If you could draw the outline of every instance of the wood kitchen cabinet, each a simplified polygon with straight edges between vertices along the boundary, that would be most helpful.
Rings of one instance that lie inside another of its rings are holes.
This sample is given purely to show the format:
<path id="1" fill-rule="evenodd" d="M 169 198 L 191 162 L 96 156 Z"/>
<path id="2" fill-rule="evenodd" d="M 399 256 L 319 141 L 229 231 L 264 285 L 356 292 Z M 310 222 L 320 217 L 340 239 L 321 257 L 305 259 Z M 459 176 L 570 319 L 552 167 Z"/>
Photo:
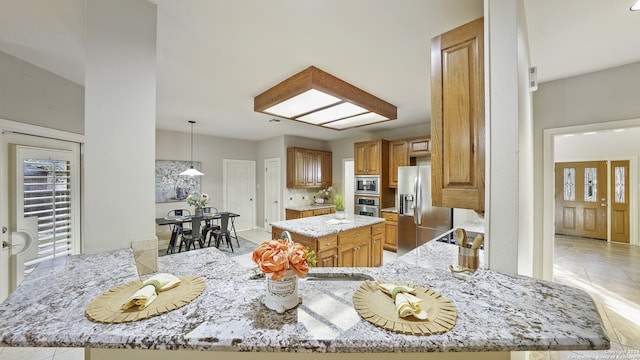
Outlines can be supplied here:
<path id="1" fill-rule="evenodd" d="M 397 188 L 398 184 L 398 167 L 405 166 L 409 166 L 408 143 L 406 140 L 399 140 L 395 141 L 391 141 L 389 145 L 389 187 L 393 188 Z"/>
<path id="2" fill-rule="evenodd" d="M 385 219 L 385 226 L 384 247 L 383 245 L 384 250 L 392 251 L 397 252 L 397 240 L 398 228 L 397 230 L 398 222 L 398 214 L 393 212 L 388 212 L 384 211 L 380 215 Z"/>
<path id="3" fill-rule="evenodd" d="M 371 236 L 371 256 L 369 262 L 370 266 L 375 267 L 382 266 L 383 252 L 383 248 L 385 232 L 385 223 L 380 223 L 372 225 Z"/>
<path id="4" fill-rule="evenodd" d="M 480 214 L 484 214 L 485 172 L 485 125 L 484 102 L 484 50 L 483 17 L 433 38 L 431 44 L 431 108 L 432 112 L 431 123 L 432 196 L 433 206 L 473 209 Z"/>
<path id="5" fill-rule="evenodd" d="M 385 172 L 388 167 L 388 156 L 389 142 L 385 140 L 376 140 L 372 141 L 360 142 L 354 144 L 354 171 L 355 175 L 383 175 L 383 168 Z"/>
<path id="6" fill-rule="evenodd" d="M 378 223 L 372 225 L 344 231 L 315 238 L 300 234 L 293 231 L 289 231 L 293 241 L 302 244 L 315 252 L 318 260 L 316 266 L 319 267 L 358 267 L 381 266 L 383 259 L 384 227 L 384 223 Z M 272 238 L 277 239 L 281 237 L 283 230 L 276 226 L 272 226 Z"/>
<path id="7" fill-rule="evenodd" d="M 287 188 L 314 188 L 327 187 L 332 185 L 332 153 L 328 151 L 291 147 L 287 149 Z"/>
<path id="8" fill-rule="evenodd" d="M 397 140 L 389 142 L 389 177 L 388 188 L 398 188 L 398 167 L 405 166 L 411 166 L 416 165 L 416 157 L 430 156 L 430 137 L 421 137 L 419 138 L 414 138 Z"/>
<path id="9" fill-rule="evenodd" d="M 341 267 L 365 267 L 369 266 L 370 258 L 371 226 L 350 230 L 338 233 L 338 265 Z"/>

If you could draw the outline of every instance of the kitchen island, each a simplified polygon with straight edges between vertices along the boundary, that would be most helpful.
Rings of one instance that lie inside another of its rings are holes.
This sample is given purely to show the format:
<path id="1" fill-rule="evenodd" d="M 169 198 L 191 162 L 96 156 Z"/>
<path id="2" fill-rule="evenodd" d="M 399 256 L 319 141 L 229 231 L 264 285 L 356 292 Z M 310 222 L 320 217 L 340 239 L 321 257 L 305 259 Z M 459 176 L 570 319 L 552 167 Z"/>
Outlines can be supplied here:
<path id="1" fill-rule="evenodd" d="M 358 267 L 381 266 L 382 262 L 384 238 L 384 225 L 385 219 L 374 217 L 351 214 L 346 219 L 338 219 L 333 215 L 324 215 L 276 222 L 272 223 L 272 237 L 276 239 L 280 238 L 283 231 L 288 231 L 292 237 L 293 241 L 303 244 L 311 249 L 318 255 L 318 267 Z"/>
<path id="2" fill-rule="evenodd" d="M 457 246 L 432 241 L 381 267 L 375 268 L 315 268 L 311 273 L 364 273 L 378 280 L 402 281 L 437 290 L 457 307 L 457 320 L 454 328 L 444 334 L 425 336 L 405 335 L 382 329 L 362 319 L 353 307 L 352 296 L 362 281 L 318 281 L 304 278 L 299 281 L 300 305 L 281 315 L 268 309 L 260 302 L 265 292 L 264 279 L 254 281 L 255 269 L 243 268 L 214 247 L 159 257 L 158 270 L 184 276 L 197 274 L 205 279 L 206 287 L 203 293 L 190 303 L 176 310 L 141 321 L 119 324 L 94 323 L 85 317 L 84 312 L 91 300 L 111 288 L 138 279 L 132 252 L 128 249 L 60 258 L 40 264 L 36 269 L 0 307 L 0 346 L 85 347 L 90 359 L 202 359 L 206 358 L 245 359 L 253 358 L 272 359 L 312 358 L 389 359 L 389 353 L 402 352 L 402 359 L 508 359 L 511 351 L 542 350 L 588 350 L 609 349 L 609 342 L 603 331 L 599 315 L 591 298 L 584 291 L 563 285 L 521 276 L 512 276 L 481 269 L 465 280 L 453 276 L 446 267 L 456 262 Z"/>

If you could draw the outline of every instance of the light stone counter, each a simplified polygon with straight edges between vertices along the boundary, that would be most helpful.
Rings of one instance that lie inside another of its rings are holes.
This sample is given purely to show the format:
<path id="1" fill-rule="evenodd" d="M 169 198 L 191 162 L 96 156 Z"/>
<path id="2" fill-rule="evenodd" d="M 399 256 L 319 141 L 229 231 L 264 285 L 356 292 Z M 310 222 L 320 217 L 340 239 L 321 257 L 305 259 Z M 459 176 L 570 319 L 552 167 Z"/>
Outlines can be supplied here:
<path id="1" fill-rule="evenodd" d="M 70 347 L 87 347 L 92 359 L 123 358 L 125 352 L 101 349 L 205 350 L 225 352 L 224 358 L 245 358 L 236 352 L 294 352 L 348 354 L 353 358 L 380 359 L 384 353 L 403 352 L 403 359 L 412 359 L 411 355 L 432 358 L 443 352 L 485 352 L 485 358 L 508 359 L 509 351 L 540 350 L 586 350 L 609 349 L 609 342 L 603 332 L 599 316 L 591 298 L 581 290 L 528 277 L 512 276 L 481 269 L 468 279 L 455 278 L 446 267 L 456 262 L 457 246 L 432 241 L 379 268 L 316 268 L 311 272 L 362 272 L 381 280 L 403 281 L 435 289 L 454 303 L 458 313 L 457 323 L 451 331 L 440 335 L 424 336 L 409 336 L 381 329 L 360 318 L 352 305 L 352 294 L 361 281 L 316 281 L 301 279 L 298 286 L 302 304 L 282 315 L 269 310 L 260 303 L 266 287 L 263 280 L 249 280 L 256 270 L 242 267 L 215 248 L 207 248 L 161 257 L 158 262 L 159 271 L 182 275 L 200 275 L 206 279 L 207 286 L 202 295 L 189 304 L 174 311 L 142 321 L 122 324 L 102 324 L 89 321 L 83 313 L 92 299 L 109 289 L 138 278 L 130 249 L 63 258 L 41 264 L 0 307 L 0 346 Z M 180 352 L 180 356 L 154 351 L 154 359 L 205 358 L 202 351 Z M 379 353 L 361 357 L 355 353 Z M 264 354 L 252 354 L 257 357 L 274 358 Z M 474 354 L 473 359 L 482 358 L 483 354 Z M 291 359 L 286 353 L 277 357 Z"/>
<path id="2" fill-rule="evenodd" d="M 366 226 L 377 224 L 386 221 L 382 218 L 350 214 L 341 223 L 335 223 L 336 218 L 334 214 L 325 215 L 296 219 L 281 221 L 272 223 L 271 226 L 284 230 L 313 238 L 318 238 L 329 235 Z"/>
<path id="3" fill-rule="evenodd" d="M 305 211 L 330 208 L 335 208 L 335 205 L 331 204 L 311 204 L 313 205 L 294 206 L 286 207 L 285 210 L 304 211 Z"/>

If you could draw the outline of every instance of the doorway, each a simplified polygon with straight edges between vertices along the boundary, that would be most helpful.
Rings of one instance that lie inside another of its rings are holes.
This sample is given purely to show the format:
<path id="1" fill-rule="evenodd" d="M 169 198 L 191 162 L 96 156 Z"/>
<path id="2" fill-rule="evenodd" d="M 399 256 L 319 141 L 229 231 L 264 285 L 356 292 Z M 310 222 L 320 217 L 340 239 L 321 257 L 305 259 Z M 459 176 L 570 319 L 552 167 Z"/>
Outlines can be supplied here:
<path id="1" fill-rule="evenodd" d="M 355 214 L 354 199 L 354 161 L 353 157 L 348 159 L 343 159 L 344 192 L 345 214 Z"/>
<path id="2" fill-rule="evenodd" d="M 0 174 L 0 224 L 3 230 L 1 235 L 2 247 L 0 251 L 0 301 L 7 297 L 30 271 L 43 260 L 80 253 L 81 249 L 80 214 L 80 145 L 82 137 L 61 132 L 7 121 L 0 121 L 3 131 L 0 137 Z M 24 135 L 22 131 L 35 135 Z M 63 140 L 51 139 L 57 136 Z"/>
<path id="3" fill-rule="evenodd" d="M 263 229 L 267 232 L 271 234 L 271 223 L 282 220 L 281 201 L 280 170 L 280 158 L 273 158 L 271 159 L 265 159 L 264 202 L 264 212 L 265 216 Z"/>
<path id="4" fill-rule="evenodd" d="M 232 212 L 241 215 L 234 220 L 234 226 L 237 231 L 253 229 L 255 223 L 256 211 L 255 190 L 256 178 L 256 162 L 247 160 L 233 160 L 223 159 L 223 203 L 224 211 Z"/>

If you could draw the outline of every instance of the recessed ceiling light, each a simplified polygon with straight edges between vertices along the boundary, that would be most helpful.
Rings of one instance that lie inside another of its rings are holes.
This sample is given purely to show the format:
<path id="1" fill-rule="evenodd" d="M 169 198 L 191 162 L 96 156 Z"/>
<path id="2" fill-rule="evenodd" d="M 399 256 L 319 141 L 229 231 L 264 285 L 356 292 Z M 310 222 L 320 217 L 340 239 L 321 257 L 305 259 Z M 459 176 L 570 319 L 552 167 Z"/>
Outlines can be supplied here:
<path id="1" fill-rule="evenodd" d="M 631 11 L 639 11 L 640 9 L 640 0 L 637 0 L 631 5 L 630 10 Z"/>

